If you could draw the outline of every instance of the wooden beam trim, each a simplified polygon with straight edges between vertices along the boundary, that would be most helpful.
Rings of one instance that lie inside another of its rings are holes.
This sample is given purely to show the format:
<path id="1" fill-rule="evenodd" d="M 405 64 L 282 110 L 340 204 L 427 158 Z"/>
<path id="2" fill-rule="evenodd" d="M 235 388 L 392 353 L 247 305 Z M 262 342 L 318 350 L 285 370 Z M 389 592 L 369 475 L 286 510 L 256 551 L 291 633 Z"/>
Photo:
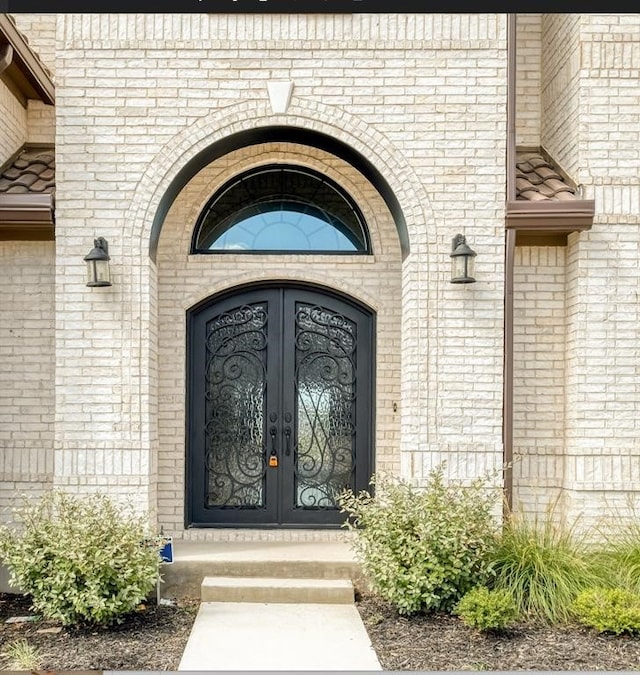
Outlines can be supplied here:
<path id="1" fill-rule="evenodd" d="M 9 44 L 13 47 L 14 52 L 12 61 L 24 74 L 44 102 L 51 105 L 55 105 L 55 87 L 49 74 L 40 60 L 29 46 L 24 37 L 6 14 L 0 14 L 0 35 L 4 35 Z"/>
<path id="2" fill-rule="evenodd" d="M 41 226 L 25 227 L 21 226 L 11 227 L 0 226 L 0 241 L 55 241 L 55 230 L 53 226 Z"/>
<path id="3" fill-rule="evenodd" d="M 568 233 L 562 233 L 554 232 L 548 233 L 542 232 L 516 231 L 516 246 L 566 246 L 568 242 Z"/>
<path id="4" fill-rule="evenodd" d="M 592 227 L 595 213 L 595 200 L 551 201 L 544 202 L 535 202 L 511 201 L 507 202 L 505 225 L 507 229 L 564 233 L 587 230 Z"/>
<path id="5" fill-rule="evenodd" d="M 14 51 L 12 46 L 9 44 L 5 44 L 0 47 L 0 74 L 4 72 L 9 66 L 12 63 Z"/>
<path id="6" fill-rule="evenodd" d="M 54 225 L 54 207 L 53 196 L 50 192 L 43 194 L 0 194 L 0 229 L 10 227 L 37 225 L 35 226 Z"/>

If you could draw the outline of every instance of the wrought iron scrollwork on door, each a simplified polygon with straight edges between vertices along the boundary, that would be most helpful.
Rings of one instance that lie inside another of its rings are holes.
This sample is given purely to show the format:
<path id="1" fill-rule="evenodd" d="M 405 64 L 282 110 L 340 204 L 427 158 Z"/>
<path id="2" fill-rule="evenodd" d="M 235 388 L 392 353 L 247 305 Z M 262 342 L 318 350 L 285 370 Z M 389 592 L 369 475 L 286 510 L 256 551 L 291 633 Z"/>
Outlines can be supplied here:
<path id="1" fill-rule="evenodd" d="M 188 367 L 189 379 L 187 483 L 189 502 L 188 523 L 203 527 L 339 526 L 344 519 L 336 500 L 344 488 L 365 489 L 372 472 L 372 355 L 373 315 L 355 302 L 321 290 L 293 285 L 258 285 L 220 295 L 195 307 L 188 317 Z"/>
<path id="2" fill-rule="evenodd" d="M 295 505 L 300 508 L 336 508 L 336 497 L 346 487 L 352 486 L 352 477 L 355 467 L 355 449 L 356 349 L 357 337 L 355 323 L 343 315 L 324 307 L 297 302 L 295 321 L 295 375 L 297 418 L 297 442 L 294 449 Z"/>
<path id="3" fill-rule="evenodd" d="M 215 316 L 207 324 L 206 335 L 205 386 L 205 463 L 208 476 L 206 502 L 208 507 L 257 508 L 264 506 L 265 495 L 264 479 L 266 468 L 264 429 L 266 379 L 267 307 L 263 302 L 242 306 Z"/>

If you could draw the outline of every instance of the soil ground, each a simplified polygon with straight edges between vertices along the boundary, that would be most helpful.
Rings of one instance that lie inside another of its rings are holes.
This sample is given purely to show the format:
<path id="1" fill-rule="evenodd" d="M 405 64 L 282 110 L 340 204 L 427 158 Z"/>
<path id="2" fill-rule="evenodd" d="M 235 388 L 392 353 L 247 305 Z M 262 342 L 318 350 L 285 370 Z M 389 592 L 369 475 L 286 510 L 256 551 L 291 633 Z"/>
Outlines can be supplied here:
<path id="1" fill-rule="evenodd" d="M 527 625 L 520 625 L 503 634 L 485 635 L 467 628 L 455 617 L 440 615 L 403 617 L 387 604 L 374 596 L 365 595 L 358 598 L 357 605 L 383 669 L 388 671 L 407 670 L 426 671 L 463 670 L 474 671 L 495 670 L 598 671 L 640 671 L 640 637 L 603 635 L 575 626 L 556 628 Z M 135 670 L 176 671 L 190 632 L 200 602 L 197 598 L 183 599 L 171 606 L 149 603 L 111 628 L 63 628 L 56 623 L 44 620 L 6 623 L 6 618 L 30 615 L 29 602 L 21 596 L 0 594 L 0 670 L 17 670 L 5 653 L 11 644 L 23 640 L 36 649 L 40 661 L 28 667 L 38 670 Z"/>

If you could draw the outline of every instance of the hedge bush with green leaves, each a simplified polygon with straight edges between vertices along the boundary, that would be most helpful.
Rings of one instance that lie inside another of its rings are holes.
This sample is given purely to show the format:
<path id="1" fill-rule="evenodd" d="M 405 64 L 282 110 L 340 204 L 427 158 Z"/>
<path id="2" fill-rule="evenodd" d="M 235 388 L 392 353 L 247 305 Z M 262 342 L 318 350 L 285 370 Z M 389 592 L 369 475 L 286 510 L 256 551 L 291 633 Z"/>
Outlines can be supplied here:
<path id="1" fill-rule="evenodd" d="M 586 590 L 580 593 L 574 603 L 573 608 L 577 620 L 584 625 L 595 629 L 601 633 L 612 633 L 618 635 L 622 633 L 640 633 L 640 594 L 623 588 L 604 588 L 600 587 Z"/>
<path id="2" fill-rule="evenodd" d="M 498 631 L 503 630 L 512 624 L 517 617 L 517 608 L 511 594 L 506 590 L 498 590 L 490 589 L 484 586 L 478 586 L 467 592 L 462 598 L 455 609 L 455 613 L 459 616 L 465 625 L 483 631 Z"/>
<path id="3" fill-rule="evenodd" d="M 468 485 L 444 479 L 444 464 L 440 464 L 431 472 L 425 485 L 418 487 L 388 478 L 374 477 L 371 484 L 376 493 L 346 491 L 337 500 L 343 511 L 349 515 L 344 525 L 354 533 L 353 545 L 373 592 L 392 603 L 400 614 L 409 614 L 421 611 L 451 611 L 459 599 L 474 586 L 483 583 L 486 577 L 488 556 L 495 545 L 497 532 L 495 509 L 502 496 L 490 483 L 491 477 L 483 477 Z"/>
<path id="4" fill-rule="evenodd" d="M 26 503 L 15 511 L 16 527 L 0 527 L 0 557 L 10 571 L 10 582 L 31 598 L 33 609 L 47 618 L 69 625 L 85 623 L 94 624 L 109 624 L 135 609 L 153 590 L 159 577 L 159 539 L 150 531 L 146 517 L 138 515 L 102 494 L 97 493 L 84 496 L 51 491 L 39 501 Z"/>

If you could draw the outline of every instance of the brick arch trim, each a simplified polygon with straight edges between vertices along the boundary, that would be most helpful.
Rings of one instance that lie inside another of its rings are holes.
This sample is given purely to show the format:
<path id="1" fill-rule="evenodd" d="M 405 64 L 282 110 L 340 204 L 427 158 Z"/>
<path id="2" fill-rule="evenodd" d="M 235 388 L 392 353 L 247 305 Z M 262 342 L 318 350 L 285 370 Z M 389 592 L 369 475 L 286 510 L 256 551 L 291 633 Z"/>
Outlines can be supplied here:
<path id="1" fill-rule="evenodd" d="M 252 272 L 232 277 L 216 285 L 199 289 L 185 298 L 182 303 L 185 314 L 214 297 L 231 294 L 244 288 L 254 287 L 258 285 L 290 285 L 322 290 L 353 300 L 374 314 L 379 312 L 382 304 L 379 299 L 368 293 L 361 287 L 355 287 L 343 281 L 336 285 L 325 277 L 315 274 L 311 271 L 302 276 L 298 273 L 288 275 L 285 269 L 284 273 L 276 277 L 265 278 Z"/>
<path id="2" fill-rule="evenodd" d="M 314 102 L 303 102 L 291 107 L 286 115 L 271 115 L 266 103 L 250 101 L 230 106 L 205 117 L 184 129 L 166 144 L 149 166 L 138 184 L 127 221 L 131 241 L 148 241 L 150 259 L 155 261 L 161 229 L 170 206 L 183 188 L 201 169 L 216 159 L 234 150 L 266 142 L 292 142 L 325 150 L 348 162 L 363 174 L 378 190 L 393 216 L 398 232 L 403 258 L 410 253 L 409 222 L 423 223 L 430 205 L 422 185 L 399 151 L 378 131 L 361 120 L 341 110 Z"/>

